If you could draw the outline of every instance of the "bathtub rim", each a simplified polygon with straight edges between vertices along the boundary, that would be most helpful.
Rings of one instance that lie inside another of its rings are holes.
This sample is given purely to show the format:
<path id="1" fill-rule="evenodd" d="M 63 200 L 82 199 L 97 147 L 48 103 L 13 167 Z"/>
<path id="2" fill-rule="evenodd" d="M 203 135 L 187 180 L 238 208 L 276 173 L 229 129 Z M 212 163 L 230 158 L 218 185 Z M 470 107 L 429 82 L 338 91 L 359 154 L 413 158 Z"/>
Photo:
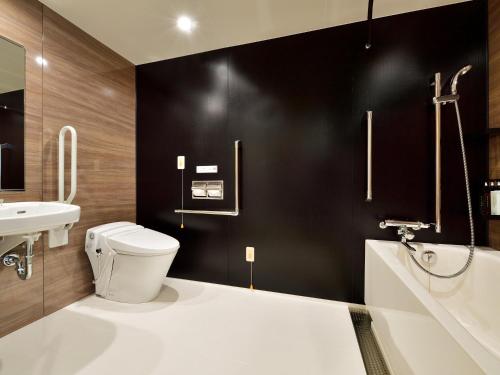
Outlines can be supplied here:
<path id="1" fill-rule="evenodd" d="M 413 277 L 408 270 L 399 260 L 392 251 L 388 251 L 387 246 L 401 246 L 398 241 L 392 241 L 365 239 L 365 263 L 367 258 L 366 254 L 369 250 L 375 254 L 388 266 L 410 291 L 436 320 L 464 350 L 480 368 L 488 374 L 498 373 L 500 368 L 500 359 L 498 358 L 486 348 L 462 325 L 458 321 L 441 303 L 434 299 L 424 287 Z M 489 257 L 493 257 L 500 261 L 500 252 L 486 247 L 476 247 L 476 255 Z M 413 243 L 427 247 L 443 246 L 450 247 L 462 246 L 460 245 L 413 242 Z M 367 307 L 378 308 L 367 304 Z M 365 302 L 367 297 L 365 287 Z"/>

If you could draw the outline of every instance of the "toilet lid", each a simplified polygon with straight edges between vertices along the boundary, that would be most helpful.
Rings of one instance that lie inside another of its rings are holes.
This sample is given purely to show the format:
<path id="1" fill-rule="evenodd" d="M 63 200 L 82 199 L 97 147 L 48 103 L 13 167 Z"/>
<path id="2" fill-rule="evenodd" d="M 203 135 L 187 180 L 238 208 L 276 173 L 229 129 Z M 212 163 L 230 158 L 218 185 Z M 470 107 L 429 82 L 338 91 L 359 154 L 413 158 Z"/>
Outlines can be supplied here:
<path id="1" fill-rule="evenodd" d="M 179 248 L 180 244 L 176 239 L 165 234 L 152 230 L 144 228 L 141 228 L 112 236 L 107 240 L 108 244 L 117 252 L 122 254 L 146 256 L 163 255 L 176 252 Z"/>

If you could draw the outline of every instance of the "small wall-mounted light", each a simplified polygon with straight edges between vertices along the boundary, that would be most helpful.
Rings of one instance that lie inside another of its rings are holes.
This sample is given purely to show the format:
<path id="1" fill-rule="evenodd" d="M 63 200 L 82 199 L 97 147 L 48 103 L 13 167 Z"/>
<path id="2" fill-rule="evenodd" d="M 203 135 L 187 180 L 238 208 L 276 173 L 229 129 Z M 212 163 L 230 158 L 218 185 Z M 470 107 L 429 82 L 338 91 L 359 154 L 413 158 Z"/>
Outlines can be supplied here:
<path id="1" fill-rule="evenodd" d="M 177 25 L 178 29 L 186 33 L 191 33 L 196 26 L 197 25 L 195 21 L 191 18 L 187 16 L 179 16 L 177 20 Z"/>
<path id="2" fill-rule="evenodd" d="M 48 64 L 47 60 L 45 59 L 41 56 L 37 56 L 35 60 L 38 65 L 43 66 L 47 66 Z"/>

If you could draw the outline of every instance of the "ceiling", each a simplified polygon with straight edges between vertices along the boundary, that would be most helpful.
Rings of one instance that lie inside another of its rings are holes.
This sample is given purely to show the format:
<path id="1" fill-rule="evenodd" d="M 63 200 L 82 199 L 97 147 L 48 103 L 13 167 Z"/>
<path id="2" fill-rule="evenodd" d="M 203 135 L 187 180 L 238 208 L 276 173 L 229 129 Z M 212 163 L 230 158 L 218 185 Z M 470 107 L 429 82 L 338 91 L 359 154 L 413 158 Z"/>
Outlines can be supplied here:
<path id="1" fill-rule="evenodd" d="M 46 5 L 136 65 L 242 44 L 364 20 L 367 16 L 368 0 L 141 0 L 40 0 Z M 461 2 L 465 0 L 374 0 L 374 17 L 379 17 Z M 183 33 L 176 28 L 176 19 L 183 14 L 196 19 L 197 28 L 189 34 Z"/>

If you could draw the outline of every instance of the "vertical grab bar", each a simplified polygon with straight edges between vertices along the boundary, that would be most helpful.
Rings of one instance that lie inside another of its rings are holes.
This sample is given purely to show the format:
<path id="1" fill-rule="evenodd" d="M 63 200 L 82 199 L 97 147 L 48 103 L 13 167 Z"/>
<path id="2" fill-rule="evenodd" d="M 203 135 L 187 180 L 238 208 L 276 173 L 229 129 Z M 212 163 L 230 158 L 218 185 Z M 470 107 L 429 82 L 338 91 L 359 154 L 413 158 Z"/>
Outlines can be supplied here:
<path id="1" fill-rule="evenodd" d="M 441 233 L 441 104 L 437 102 L 434 103 L 435 107 L 435 233 Z M 441 73 L 435 73 L 435 98 L 441 97 Z"/>
<path id="2" fill-rule="evenodd" d="M 71 204 L 76 194 L 77 184 L 77 134 L 75 128 L 71 126 L 64 126 L 60 131 L 59 135 L 58 174 L 58 201 L 64 203 Z M 64 199 L 65 175 L 65 135 L 68 130 L 71 134 L 71 174 L 70 193 L 66 199 Z"/>
<path id="3" fill-rule="evenodd" d="M 372 190 L 372 121 L 373 115 L 372 111 L 366 111 L 367 117 L 367 182 L 366 201 L 371 202 L 373 197 Z"/>

